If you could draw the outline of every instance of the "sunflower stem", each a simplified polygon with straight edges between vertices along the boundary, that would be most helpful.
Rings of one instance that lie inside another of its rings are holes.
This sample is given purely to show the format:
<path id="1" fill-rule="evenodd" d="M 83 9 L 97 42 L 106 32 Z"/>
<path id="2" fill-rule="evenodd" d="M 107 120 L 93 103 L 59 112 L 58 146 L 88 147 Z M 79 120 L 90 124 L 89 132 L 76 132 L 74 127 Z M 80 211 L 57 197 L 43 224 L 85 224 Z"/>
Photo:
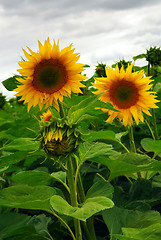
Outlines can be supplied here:
<path id="1" fill-rule="evenodd" d="M 136 152 L 136 148 L 133 134 L 133 127 L 131 126 L 129 126 L 128 130 L 130 143 L 131 147 L 131 152 L 137 153 Z M 138 172 L 137 173 L 138 178 L 141 178 L 141 174 L 142 173 Z"/>
<path id="2" fill-rule="evenodd" d="M 70 156 L 67 161 L 67 175 L 68 183 L 70 191 L 71 204 L 73 207 L 77 207 L 78 205 L 77 198 L 77 194 L 74 181 L 74 172 L 73 165 L 72 161 L 71 156 Z M 76 237 L 77 240 L 82 240 L 82 236 L 80 222 L 79 220 L 74 218 L 74 225 L 75 229 Z"/>
<path id="3" fill-rule="evenodd" d="M 156 140 L 152 129 L 150 126 L 150 125 L 146 119 L 145 118 L 145 123 L 146 123 L 152 136 L 153 140 Z"/>
<path id="4" fill-rule="evenodd" d="M 60 111 L 59 114 L 60 112 L 60 117 L 63 118 L 65 117 L 65 113 L 63 105 L 59 100 L 58 104 L 59 102 L 59 107 Z"/>
<path id="5" fill-rule="evenodd" d="M 158 140 L 159 139 L 157 127 L 156 122 L 156 118 L 154 109 L 152 109 L 152 122 L 154 130 L 155 140 Z"/>
<path id="6" fill-rule="evenodd" d="M 133 127 L 131 126 L 129 126 L 128 130 L 130 143 L 131 147 L 131 151 L 135 153 L 136 153 L 136 148 L 133 134 Z"/>
<path id="7" fill-rule="evenodd" d="M 55 211 L 51 208 L 51 210 L 47 212 L 49 212 L 50 213 L 60 220 L 65 226 L 68 230 L 71 235 L 71 236 L 73 240 L 77 240 L 74 235 L 68 224 L 58 215 L 57 215 Z"/>
<path id="8" fill-rule="evenodd" d="M 156 118 L 154 109 L 152 107 L 152 123 L 154 130 L 155 140 L 158 140 L 159 139 L 157 127 L 156 122 Z M 149 77 L 150 75 L 150 64 L 148 61 L 148 72 L 147 73 Z M 154 86 L 153 84 L 152 90 L 153 90 Z"/>
<path id="9" fill-rule="evenodd" d="M 83 228 L 88 240 L 96 240 L 95 229 L 94 231 L 93 217 L 91 217 L 87 219 L 87 222 L 81 222 Z M 84 190 L 81 177 L 80 172 L 79 172 L 77 176 L 78 176 L 77 179 L 78 189 L 78 193 L 80 200 L 81 203 L 83 203 L 86 199 Z M 74 167 L 76 171 L 77 167 L 78 169 L 78 164 L 75 158 L 74 157 L 73 164 Z M 77 189 L 76 186 L 75 188 Z"/>

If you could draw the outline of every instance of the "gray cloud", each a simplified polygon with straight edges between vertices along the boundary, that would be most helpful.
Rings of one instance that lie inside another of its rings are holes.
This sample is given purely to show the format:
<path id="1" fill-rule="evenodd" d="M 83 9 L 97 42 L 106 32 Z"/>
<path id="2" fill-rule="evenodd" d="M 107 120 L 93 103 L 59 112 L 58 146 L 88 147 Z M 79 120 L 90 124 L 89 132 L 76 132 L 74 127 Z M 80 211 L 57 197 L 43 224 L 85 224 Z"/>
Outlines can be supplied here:
<path id="1" fill-rule="evenodd" d="M 19 14 L 19 15 L 31 17 L 32 15 L 39 16 L 46 18 L 51 18 L 76 13 L 80 13 L 85 11 L 100 10 L 122 10 L 138 8 L 149 6 L 156 4 L 160 2 L 160 0 L 141 0 L 137 1 L 129 0 L 113 0 L 115 1 L 107 0 L 87 0 L 83 0 L 79 1 L 75 0 L 40 0 L 1 0 L 0 5 L 1 6 L 6 10 L 7 10 L 6 14 Z"/>
<path id="2" fill-rule="evenodd" d="M 30 47 L 36 52 L 38 46 L 37 42 L 38 38 L 42 42 L 49 36 L 51 41 L 60 39 L 60 45 L 63 47 L 73 42 L 76 51 L 81 53 L 80 61 L 89 64 L 94 72 L 94 66 L 99 62 L 103 62 L 109 65 L 123 58 L 127 60 L 131 60 L 132 56 L 144 52 L 152 45 L 161 46 L 161 22 L 160 13 L 161 5 L 160 0 L 141 0 L 137 1 L 129 0 L 114 0 L 116 1 L 107 0 L 91 1 L 83 0 L 79 1 L 73 0 L 0 0 L 0 30 L 1 34 L 0 43 L 0 82 L 15 73 L 18 67 L 17 63 L 23 55 L 22 48 Z"/>

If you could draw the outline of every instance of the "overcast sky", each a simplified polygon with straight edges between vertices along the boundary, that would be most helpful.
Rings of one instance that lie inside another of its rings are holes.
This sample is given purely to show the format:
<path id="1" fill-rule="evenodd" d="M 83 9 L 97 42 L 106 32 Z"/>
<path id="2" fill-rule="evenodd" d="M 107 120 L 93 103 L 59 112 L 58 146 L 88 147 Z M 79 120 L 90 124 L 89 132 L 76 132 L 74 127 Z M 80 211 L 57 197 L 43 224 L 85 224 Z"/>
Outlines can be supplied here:
<path id="1" fill-rule="evenodd" d="M 32 50 L 37 51 L 38 47 L 38 39 L 42 42 L 49 36 L 53 44 L 53 39 L 60 40 L 60 47 L 62 48 L 68 45 L 72 42 L 77 52 L 81 53 L 80 62 L 91 65 L 91 69 L 86 72 L 89 77 L 94 73 L 94 69 L 98 62 L 102 62 L 109 65 L 123 58 L 127 61 L 131 60 L 133 56 L 145 52 L 151 46 L 161 47 L 161 0 L 78 0 L 0 0 L 0 82 L 16 74 L 19 67 L 17 63 L 23 55 L 22 48 L 26 49 L 28 45 Z M 10 97 L 14 94 L 7 91 L 0 85 L 2 93 Z"/>

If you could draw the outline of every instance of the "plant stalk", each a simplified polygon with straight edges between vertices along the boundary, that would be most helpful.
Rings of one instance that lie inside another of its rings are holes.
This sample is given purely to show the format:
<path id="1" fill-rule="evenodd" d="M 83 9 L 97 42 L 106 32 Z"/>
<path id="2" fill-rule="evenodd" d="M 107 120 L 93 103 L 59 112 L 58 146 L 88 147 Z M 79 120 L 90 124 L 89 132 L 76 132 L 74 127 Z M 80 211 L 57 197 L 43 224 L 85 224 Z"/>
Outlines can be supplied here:
<path id="1" fill-rule="evenodd" d="M 71 204 L 73 207 L 77 207 L 78 206 L 77 199 L 77 193 L 75 188 L 74 175 L 73 166 L 71 156 L 70 156 L 67 161 L 67 175 L 68 183 L 70 191 Z M 76 238 L 76 240 L 82 240 L 82 236 L 81 229 L 80 221 L 78 219 L 74 219 L 74 223 Z"/>
<path id="2" fill-rule="evenodd" d="M 157 127 L 156 122 L 155 110 L 152 108 L 152 123 L 154 130 L 155 140 L 158 140 L 159 139 Z M 150 76 L 150 64 L 148 61 L 148 76 Z M 153 85 L 152 89 L 152 91 L 154 87 Z"/>
<path id="3" fill-rule="evenodd" d="M 136 148 L 133 134 L 133 127 L 131 126 L 129 126 L 128 130 L 130 143 L 131 147 L 131 152 L 137 153 L 136 152 Z M 139 172 L 137 172 L 137 175 L 140 180 L 141 177 L 141 173 Z"/>
<path id="4" fill-rule="evenodd" d="M 59 108 L 60 112 L 59 113 L 61 118 L 64 118 L 65 117 L 65 113 L 64 108 L 61 102 L 57 102 L 59 103 Z"/>
<path id="5" fill-rule="evenodd" d="M 159 139 L 157 127 L 156 122 L 156 118 L 154 109 L 152 107 L 152 122 L 154 130 L 155 139 L 158 140 Z"/>
<path id="6" fill-rule="evenodd" d="M 96 240 L 95 229 L 94 231 L 93 217 L 90 217 L 90 218 L 86 220 L 88 221 L 86 223 L 84 222 L 81 223 L 88 240 Z M 77 183 L 74 184 L 78 184 L 78 192 L 79 198 L 82 204 L 86 199 L 83 186 L 81 177 L 80 172 L 79 172 L 77 176 Z M 78 167 L 77 164 L 76 159 L 73 160 L 75 171 Z"/>
<path id="7" fill-rule="evenodd" d="M 136 148 L 133 134 L 133 127 L 131 126 L 129 126 L 128 130 L 130 143 L 131 147 L 131 152 L 137 153 L 136 152 Z"/>

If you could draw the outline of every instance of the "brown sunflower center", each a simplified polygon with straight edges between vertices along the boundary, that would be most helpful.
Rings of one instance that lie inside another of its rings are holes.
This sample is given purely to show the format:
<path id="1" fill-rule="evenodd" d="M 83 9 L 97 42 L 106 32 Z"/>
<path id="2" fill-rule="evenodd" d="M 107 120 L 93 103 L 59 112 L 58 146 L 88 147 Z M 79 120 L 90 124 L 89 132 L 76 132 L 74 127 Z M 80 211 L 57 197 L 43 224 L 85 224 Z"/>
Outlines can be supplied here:
<path id="1" fill-rule="evenodd" d="M 68 75 L 65 66 L 62 65 L 59 60 L 55 59 L 50 59 L 48 60 L 43 60 L 35 66 L 34 72 L 33 75 L 33 85 L 35 89 L 41 92 L 43 92 L 51 94 L 57 91 L 63 87 L 67 81 L 68 79 Z"/>
<path id="2" fill-rule="evenodd" d="M 119 108 L 122 109 L 126 109 L 136 104 L 137 100 L 138 102 L 139 94 L 138 89 L 135 84 L 129 81 L 123 80 L 121 80 L 117 82 L 114 82 L 111 86 L 109 90 L 109 94 L 111 102 Z"/>

